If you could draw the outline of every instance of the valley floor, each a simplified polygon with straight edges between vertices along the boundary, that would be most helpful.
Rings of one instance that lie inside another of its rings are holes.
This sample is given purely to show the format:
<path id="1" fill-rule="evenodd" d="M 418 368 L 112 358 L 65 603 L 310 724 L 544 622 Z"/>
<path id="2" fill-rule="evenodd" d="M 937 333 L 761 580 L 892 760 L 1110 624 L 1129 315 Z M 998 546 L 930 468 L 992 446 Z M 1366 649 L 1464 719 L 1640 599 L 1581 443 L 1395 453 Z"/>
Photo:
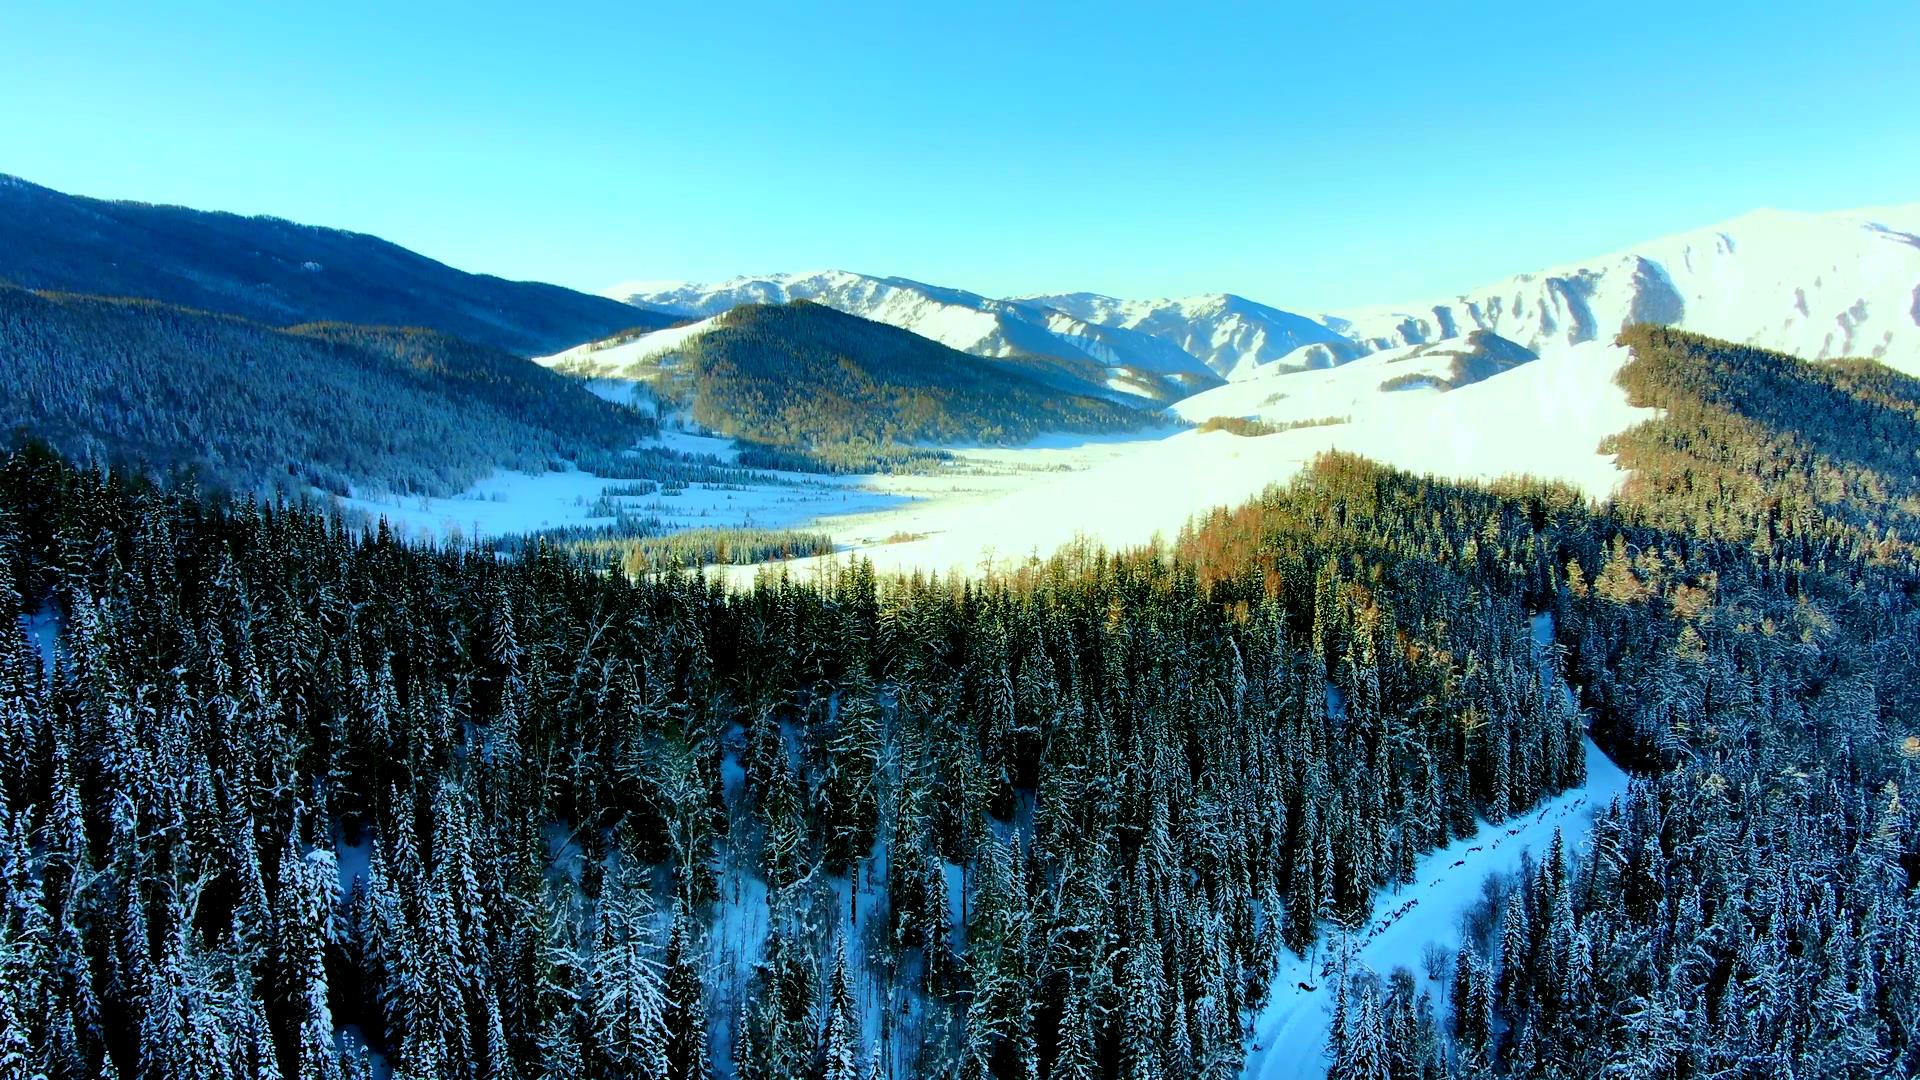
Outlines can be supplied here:
<path id="1" fill-rule="evenodd" d="M 1548 351 L 1535 361 L 1452 392 L 1357 390 L 1346 367 L 1302 372 L 1230 385 L 1220 401 L 1246 416 L 1342 416 L 1343 422 L 1252 436 L 1174 428 L 1122 437 L 1051 436 L 1021 447 L 961 447 L 949 467 L 927 474 L 834 476 L 764 472 L 765 482 L 731 485 L 695 484 L 678 493 L 616 499 L 623 513 L 654 517 L 665 531 L 712 527 L 803 529 L 829 534 L 838 554 L 784 564 L 798 575 L 857 552 L 884 571 L 968 572 L 1044 556 L 1083 537 L 1108 546 L 1131 546 L 1173 536 L 1198 513 L 1242 503 L 1271 484 L 1285 482 L 1325 450 L 1349 450 L 1409 470 L 1480 480 L 1521 473 L 1570 482 L 1597 499 L 1609 495 L 1623 474 L 1598 448 L 1601 440 L 1651 414 L 1631 407 L 1612 379 L 1627 355 L 1617 346 L 1592 343 Z M 340 501 L 344 508 L 386 518 L 414 537 L 492 537 L 562 526 L 607 523 L 601 491 L 614 481 L 573 470 L 543 474 L 497 473 L 457 497 L 440 499 L 360 497 Z M 733 459 L 728 441 L 669 431 L 657 447 Z M 750 580 L 753 567 L 727 568 L 736 580 Z"/>
<path id="2" fill-rule="evenodd" d="M 1112 547 L 1139 545 L 1158 535 L 1170 540 L 1194 515 L 1244 502 L 1271 484 L 1285 482 L 1322 452 L 1339 448 L 1410 470 L 1478 480 L 1523 473 L 1572 483 L 1596 499 L 1610 495 L 1624 473 L 1597 448 L 1605 437 L 1650 416 L 1652 411 L 1632 408 L 1613 380 L 1627 353 L 1612 345 L 1587 344 L 1549 352 L 1536 361 L 1450 393 L 1373 391 L 1307 407 L 1306 415 L 1324 408 L 1351 418 L 1340 424 L 1299 428 L 1256 437 L 1188 430 L 1121 440 L 1083 441 L 1062 437 L 1015 449 L 958 450 L 962 468 L 934 475 L 863 478 L 860 486 L 893 498 L 884 509 L 822 519 L 809 526 L 829 533 L 842 550 L 860 552 L 882 570 L 966 570 L 1047 555 L 1082 536 Z M 1296 398 L 1346 390 L 1329 371 L 1300 372 L 1264 381 Z M 796 573 L 827 559 L 811 559 L 788 565 Z"/>
<path id="3" fill-rule="evenodd" d="M 568 526 L 610 524 L 616 519 L 600 506 L 605 489 L 631 483 L 576 470 L 532 474 L 499 469 L 466 491 L 447 498 L 410 497 L 358 492 L 351 498 L 335 500 L 339 510 L 385 519 L 398 532 L 411 539 L 496 538 Z M 679 491 L 609 498 L 626 515 L 657 519 L 662 532 L 708 528 L 792 528 L 833 516 L 877 511 L 903 501 L 903 497 L 877 489 L 860 476 L 827 476 L 758 470 L 764 481 L 731 485 L 694 483 Z M 711 454 L 729 463 L 737 456 L 730 441 L 671 431 L 647 446 L 686 453 Z"/>

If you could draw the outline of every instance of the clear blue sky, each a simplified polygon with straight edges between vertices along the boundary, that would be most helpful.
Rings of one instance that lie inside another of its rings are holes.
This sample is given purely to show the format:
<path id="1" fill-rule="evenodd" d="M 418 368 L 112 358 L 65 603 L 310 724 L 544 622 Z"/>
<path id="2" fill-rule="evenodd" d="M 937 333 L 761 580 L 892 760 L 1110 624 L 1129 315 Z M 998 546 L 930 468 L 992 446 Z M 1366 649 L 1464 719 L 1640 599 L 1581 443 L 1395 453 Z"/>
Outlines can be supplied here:
<path id="1" fill-rule="evenodd" d="M 1295 309 L 1412 300 L 1731 217 L 1760 205 L 1819 210 L 1920 199 L 1920 7 L 1912 1 L 1820 3 L 1417 4 L 1328 13 L 1303 4 L 786 4 L 356 3 L 0 3 L 0 169 L 67 191 L 283 216 L 377 233 L 457 266 L 597 290 L 624 278 L 717 278 L 737 273 L 834 267 L 904 275 L 996 294 L 1079 289 L 1144 296 L 1227 290 Z"/>

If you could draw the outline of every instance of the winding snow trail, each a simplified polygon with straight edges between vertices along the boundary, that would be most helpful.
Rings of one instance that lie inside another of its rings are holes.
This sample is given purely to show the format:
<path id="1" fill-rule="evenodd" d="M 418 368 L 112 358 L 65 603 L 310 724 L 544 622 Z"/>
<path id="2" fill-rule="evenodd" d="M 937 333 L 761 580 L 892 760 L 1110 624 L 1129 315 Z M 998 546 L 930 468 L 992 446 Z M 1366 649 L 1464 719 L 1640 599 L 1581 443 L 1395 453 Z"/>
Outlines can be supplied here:
<path id="1" fill-rule="evenodd" d="M 1418 858 L 1415 883 L 1377 896 L 1374 919 L 1355 938 L 1354 965 L 1385 977 L 1399 965 L 1414 970 L 1421 988 L 1433 994 L 1437 1012 L 1444 1014 L 1445 987 L 1431 981 L 1419 967 L 1423 952 L 1430 946 L 1458 950 L 1462 919 L 1482 898 L 1482 883 L 1492 875 L 1517 872 L 1524 852 L 1545 853 L 1557 829 L 1570 852 L 1584 845 L 1596 809 L 1625 793 L 1628 775 L 1590 740 L 1586 741 L 1587 784 L 1547 800 L 1497 826 L 1482 822 L 1479 833 Z M 1320 974 L 1328 954 L 1324 943 L 1304 960 L 1287 952 L 1267 1003 L 1255 1020 L 1243 1076 L 1260 1080 L 1321 1080 L 1331 1065 L 1325 1050 L 1331 1024 L 1333 982 Z M 1553 641 L 1551 617 L 1542 614 L 1533 620 L 1533 640 L 1542 647 Z"/>
<path id="2" fill-rule="evenodd" d="M 1497 826 L 1483 824 L 1478 834 L 1421 857 L 1416 863 L 1416 883 L 1379 896 L 1374 919 L 1356 938 L 1355 966 L 1385 976 L 1398 966 L 1411 968 L 1442 1011 L 1446 988 L 1428 979 L 1420 969 L 1421 955 L 1430 944 L 1457 951 L 1462 918 L 1482 897 L 1482 883 L 1491 875 L 1512 873 L 1520 867 L 1522 852 L 1544 853 L 1558 829 L 1571 850 L 1585 840 L 1595 806 L 1604 806 L 1626 790 L 1626 774 L 1589 740 L 1587 744 L 1588 784 L 1541 803 L 1526 814 Z M 1325 1077 L 1330 1064 L 1325 1048 L 1331 1024 L 1332 982 L 1319 973 L 1328 951 L 1322 947 L 1304 960 L 1289 953 L 1277 976 L 1268 1002 L 1255 1021 L 1244 1076 L 1264 1080 Z"/>

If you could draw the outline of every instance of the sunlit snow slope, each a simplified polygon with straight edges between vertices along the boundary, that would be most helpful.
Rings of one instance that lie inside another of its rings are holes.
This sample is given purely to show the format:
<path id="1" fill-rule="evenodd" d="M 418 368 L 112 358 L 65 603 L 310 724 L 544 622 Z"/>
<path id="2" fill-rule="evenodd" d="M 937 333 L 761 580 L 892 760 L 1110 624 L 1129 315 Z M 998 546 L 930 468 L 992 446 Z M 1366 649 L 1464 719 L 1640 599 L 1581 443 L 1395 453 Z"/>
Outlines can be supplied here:
<path id="1" fill-rule="evenodd" d="M 535 358 L 535 362 L 562 372 L 594 379 L 616 379 L 637 376 L 647 363 L 675 354 L 689 341 L 705 333 L 713 327 L 714 319 L 706 318 L 672 327 L 636 335 L 628 335 L 584 344 L 550 356 Z"/>
<path id="2" fill-rule="evenodd" d="M 1180 401 L 1171 408 L 1175 415 L 1195 423 L 1222 416 L 1254 418 L 1281 424 L 1333 419 L 1362 420 L 1383 409 L 1393 410 L 1398 403 L 1385 400 L 1382 395 L 1426 395 L 1450 392 L 1497 376 L 1538 358 L 1532 351 L 1487 331 L 1476 331 L 1466 337 L 1400 347 L 1369 354 L 1338 366 L 1293 371 L 1271 364 L 1233 382 Z"/>

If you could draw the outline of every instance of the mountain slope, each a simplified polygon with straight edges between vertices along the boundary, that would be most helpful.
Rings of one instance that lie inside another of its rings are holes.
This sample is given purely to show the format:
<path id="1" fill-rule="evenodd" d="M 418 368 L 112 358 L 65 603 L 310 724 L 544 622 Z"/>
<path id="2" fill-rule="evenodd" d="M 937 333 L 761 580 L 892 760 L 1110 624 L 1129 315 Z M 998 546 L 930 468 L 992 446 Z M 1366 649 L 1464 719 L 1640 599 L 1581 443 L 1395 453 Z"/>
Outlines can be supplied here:
<path id="1" fill-rule="evenodd" d="M 1106 383 L 1110 392 L 1156 400 L 1171 401 L 1221 381 L 1205 363 L 1173 344 L 1147 333 L 1089 322 L 1035 302 L 997 299 L 899 278 L 881 278 L 842 271 L 737 278 L 712 285 L 649 283 L 615 287 L 608 293 L 632 303 L 697 317 L 718 314 L 740 304 L 776 304 L 802 298 L 871 320 L 903 328 L 957 350 L 985 357 L 1055 357 Z"/>
<path id="2" fill-rule="evenodd" d="M 1124 300 L 1091 293 L 1070 293 L 1026 298 L 1087 322 L 1144 333 L 1166 341 L 1203 361 L 1214 373 L 1230 379 L 1238 371 L 1269 363 L 1299 348 L 1317 343 L 1345 344 L 1344 337 L 1310 317 L 1281 310 L 1230 294 L 1147 301 Z"/>
<path id="3" fill-rule="evenodd" d="M 1339 417 L 1367 417 L 1404 403 L 1389 403 L 1386 396 L 1414 392 L 1445 393 L 1485 380 L 1537 359 L 1536 353 L 1488 331 L 1476 331 L 1463 338 L 1400 347 L 1368 354 L 1336 366 L 1298 371 L 1271 363 L 1233 382 L 1176 403 L 1169 411 L 1189 421 L 1200 422 L 1215 417 L 1238 417 L 1286 425 Z"/>
<path id="4" fill-rule="evenodd" d="M 1865 355 L 1920 374 L 1920 204 L 1906 207 L 1818 214 L 1760 211 L 1720 225 L 1638 245 L 1624 252 L 1515 277 L 1469 292 L 1421 305 L 1376 307 L 1321 317 L 1324 323 L 1366 350 L 1458 337 L 1472 329 L 1488 329 L 1536 351 L 1551 344 L 1609 340 L 1630 324 L 1652 322 L 1813 359 Z"/>
<path id="5" fill-rule="evenodd" d="M 622 378 L 651 382 L 660 398 L 687 410 L 695 421 L 712 430 L 754 443 L 810 451 L 851 449 L 878 450 L 925 442 L 1009 442 L 1052 430 L 1097 432 L 1133 429 L 1149 421 L 1148 415 L 1096 396 L 1067 394 L 1047 384 L 1048 365 L 1023 358 L 985 359 L 960 352 L 907 331 L 805 300 L 779 305 L 744 304 L 705 321 L 703 332 L 683 335 L 674 349 L 648 354 L 636 344 L 626 351 L 627 362 L 613 372 Z M 566 369 L 564 358 L 549 358 Z"/>
<path id="6" fill-rule="evenodd" d="M 556 286 L 465 273 L 376 237 L 282 220 L 68 195 L 0 174 L 0 280 L 25 288 L 144 299 L 238 316 L 279 327 L 314 321 L 425 327 L 522 355 L 543 353 L 635 326 L 658 327 L 672 321 L 665 316 Z"/>
<path id="7" fill-rule="evenodd" d="M 1841 543 L 1882 557 L 1911 546 L 1920 533 L 1920 471 L 1915 468 L 1916 447 L 1920 447 L 1920 380 L 1872 360 L 1848 359 L 1809 363 L 1785 354 L 1731 343 L 1673 329 L 1643 325 L 1630 328 L 1620 337 L 1633 356 L 1616 377 L 1634 405 L 1661 410 L 1655 417 L 1613 436 L 1606 446 L 1631 473 L 1621 497 L 1640 506 L 1660 526 L 1774 548 L 1796 534 L 1818 533 L 1823 544 Z"/>
<path id="8" fill-rule="evenodd" d="M 628 445 L 652 426 L 634 412 L 602 402 L 567 379 L 504 352 L 430 331 L 323 324 L 284 329 L 151 302 L 36 293 L 0 285 L 0 429 L 36 434 L 70 455 L 128 463 L 144 471 L 193 466 L 213 483 L 247 489 L 317 486 L 340 494 L 357 485 L 420 493 L 452 493 L 499 466 L 539 470 L 584 450 L 612 450 Z"/>

